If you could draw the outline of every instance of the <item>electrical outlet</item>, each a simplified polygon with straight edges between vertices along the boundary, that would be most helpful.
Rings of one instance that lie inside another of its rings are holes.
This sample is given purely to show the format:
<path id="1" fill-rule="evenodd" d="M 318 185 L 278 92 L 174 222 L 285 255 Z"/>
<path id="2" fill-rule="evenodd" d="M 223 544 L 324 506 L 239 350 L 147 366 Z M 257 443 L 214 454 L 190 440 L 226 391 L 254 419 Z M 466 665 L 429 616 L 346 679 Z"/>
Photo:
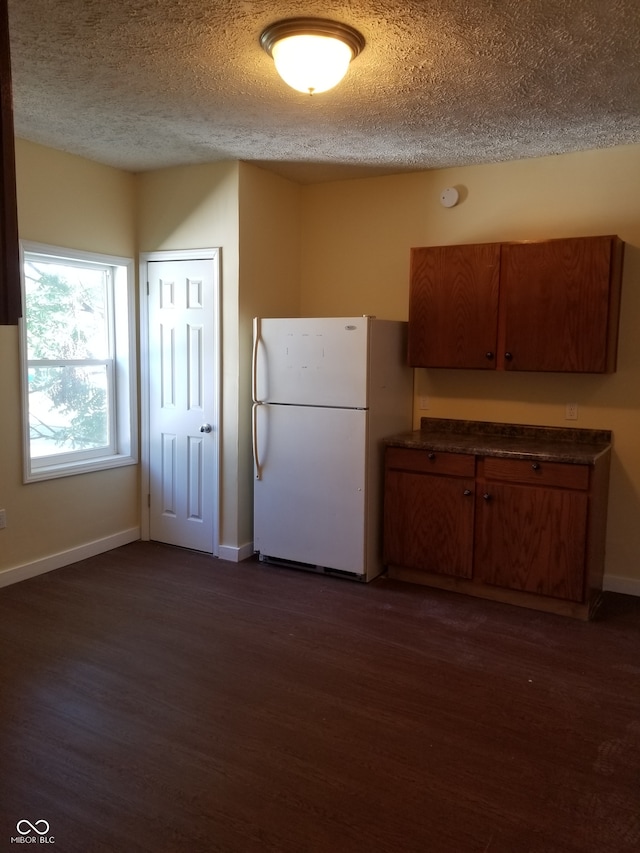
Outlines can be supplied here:
<path id="1" fill-rule="evenodd" d="M 428 410 L 429 408 L 429 400 L 428 396 L 424 395 L 419 397 L 419 406 L 420 410 Z"/>
<path id="2" fill-rule="evenodd" d="M 6 528 L 7 524 L 6 511 L 5 509 L 1 509 L 0 512 L 0 529 L 2 529 Z"/>
<path id="3" fill-rule="evenodd" d="M 578 403 L 567 403 L 566 405 L 565 420 L 578 420 Z"/>

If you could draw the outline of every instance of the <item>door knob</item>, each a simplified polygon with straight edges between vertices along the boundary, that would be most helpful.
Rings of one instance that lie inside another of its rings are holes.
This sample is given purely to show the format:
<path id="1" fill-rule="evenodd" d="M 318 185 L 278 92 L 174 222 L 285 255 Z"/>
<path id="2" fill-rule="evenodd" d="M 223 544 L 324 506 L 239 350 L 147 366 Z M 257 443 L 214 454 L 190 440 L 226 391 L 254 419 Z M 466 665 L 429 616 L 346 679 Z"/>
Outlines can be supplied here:
<path id="1" fill-rule="evenodd" d="M 212 428 L 211 424 L 205 423 L 200 428 L 200 432 L 203 433 L 211 433 L 213 428 Z"/>

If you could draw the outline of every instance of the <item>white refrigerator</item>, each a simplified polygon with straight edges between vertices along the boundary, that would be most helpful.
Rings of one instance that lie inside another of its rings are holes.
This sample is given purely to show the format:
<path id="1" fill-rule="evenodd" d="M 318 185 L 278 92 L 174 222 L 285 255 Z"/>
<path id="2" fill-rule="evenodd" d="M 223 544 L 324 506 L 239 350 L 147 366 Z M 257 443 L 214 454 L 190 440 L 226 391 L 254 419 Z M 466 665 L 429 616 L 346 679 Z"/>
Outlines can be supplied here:
<path id="1" fill-rule="evenodd" d="M 369 582 L 382 572 L 383 437 L 412 428 L 413 372 L 407 365 L 406 323 L 362 316 L 333 318 L 254 318 L 253 370 L 254 536 L 254 549 L 263 562 L 324 572 Z"/>

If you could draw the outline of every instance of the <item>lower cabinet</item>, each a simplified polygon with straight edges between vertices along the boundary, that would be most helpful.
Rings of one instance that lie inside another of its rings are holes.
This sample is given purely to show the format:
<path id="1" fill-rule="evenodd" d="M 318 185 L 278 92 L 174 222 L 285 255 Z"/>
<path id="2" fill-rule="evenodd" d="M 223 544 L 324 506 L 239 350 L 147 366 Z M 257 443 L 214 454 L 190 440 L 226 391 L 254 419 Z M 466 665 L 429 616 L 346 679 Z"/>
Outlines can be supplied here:
<path id="1" fill-rule="evenodd" d="M 608 484 L 609 452 L 592 465 L 503 458 L 390 447 L 386 451 L 385 476 L 384 559 L 390 577 L 435 586 L 539 609 L 588 619 L 597 605 L 602 587 Z"/>
<path id="2" fill-rule="evenodd" d="M 574 466 L 557 463 L 521 463 L 515 460 L 484 459 L 479 465 L 481 477 L 484 469 L 484 479 L 478 479 L 475 567 L 476 576 L 488 584 L 579 602 L 583 602 L 587 535 L 589 470 L 587 466 Z M 521 483 L 500 480 L 501 471 L 507 477 Z M 558 483 L 553 488 L 545 482 L 553 478 Z M 564 474 L 568 482 L 566 486 L 560 485 Z M 537 482 L 529 482 L 535 477 Z"/>
<path id="3" fill-rule="evenodd" d="M 385 510 L 384 523 L 385 563 L 412 567 L 418 570 L 468 578 L 472 576 L 474 521 L 475 469 L 474 457 L 462 454 L 433 453 L 391 448 L 387 452 L 387 466 L 385 484 Z"/>

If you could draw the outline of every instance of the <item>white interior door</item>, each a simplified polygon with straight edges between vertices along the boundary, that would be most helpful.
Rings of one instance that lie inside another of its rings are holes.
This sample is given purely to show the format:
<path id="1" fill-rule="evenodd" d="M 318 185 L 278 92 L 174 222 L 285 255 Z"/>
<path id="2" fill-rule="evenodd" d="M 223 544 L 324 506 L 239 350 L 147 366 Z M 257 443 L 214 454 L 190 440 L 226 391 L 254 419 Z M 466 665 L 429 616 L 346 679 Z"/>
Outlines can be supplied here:
<path id="1" fill-rule="evenodd" d="M 215 514 L 218 502 L 217 442 L 218 438 L 216 346 L 217 322 L 217 268 L 213 259 L 148 261 L 149 465 L 149 531 L 150 539 L 210 553 L 217 552 Z"/>

